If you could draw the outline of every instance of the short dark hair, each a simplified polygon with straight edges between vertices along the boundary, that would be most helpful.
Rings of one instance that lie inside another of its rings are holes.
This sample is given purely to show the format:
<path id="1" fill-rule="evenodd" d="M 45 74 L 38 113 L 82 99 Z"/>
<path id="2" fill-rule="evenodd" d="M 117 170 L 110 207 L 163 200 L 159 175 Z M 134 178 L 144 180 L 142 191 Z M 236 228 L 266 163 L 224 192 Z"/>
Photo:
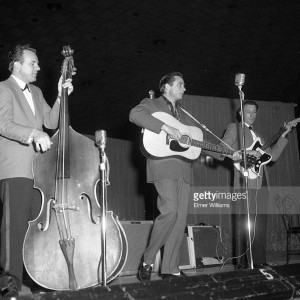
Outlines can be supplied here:
<path id="1" fill-rule="evenodd" d="M 17 61 L 22 63 L 23 61 L 23 51 L 25 50 L 29 50 L 35 53 L 36 53 L 36 50 L 33 48 L 31 48 L 30 44 L 18 44 L 9 52 L 8 57 L 9 65 L 8 69 L 12 72 L 12 71 L 14 67 L 14 62 L 16 62 Z"/>
<path id="2" fill-rule="evenodd" d="M 246 100 L 245 102 L 244 100 L 243 107 L 245 107 L 245 105 L 254 105 L 256 108 L 257 111 L 259 107 L 258 105 L 255 101 L 251 100 Z M 236 112 L 236 119 L 240 122 L 241 120 L 241 115 L 240 117 L 241 110 L 241 106 Z"/>
<path id="3" fill-rule="evenodd" d="M 182 78 L 183 80 L 183 76 L 182 73 L 173 71 L 167 74 L 162 77 L 159 83 L 159 88 L 160 92 L 164 92 L 165 86 L 167 84 L 172 85 L 175 80 L 175 76 L 178 76 Z"/>
<path id="4" fill-rule="evenodd" d="M 257 111 L 259 107 L 258 105 L 255 101 L 251 100 L 246 100 L 245 102 L 244 100 L 243 106 L 248 105 L 254 105 L 256 108 Z M 242 108 L 238 109 L 241 110 L 241 109 Z"/>

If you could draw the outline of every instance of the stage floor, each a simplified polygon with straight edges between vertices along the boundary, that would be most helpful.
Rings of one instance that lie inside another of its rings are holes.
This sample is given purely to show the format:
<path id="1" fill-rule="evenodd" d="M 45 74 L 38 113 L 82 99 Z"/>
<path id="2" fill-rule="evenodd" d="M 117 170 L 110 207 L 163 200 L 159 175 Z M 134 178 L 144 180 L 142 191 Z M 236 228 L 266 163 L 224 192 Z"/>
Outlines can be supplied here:
<path id="1" fill-rule="evenodd" d="M 216 274 L 218 273 L 234 271 L 235 269 L 233 265 L 227 262 L 224 266 L 208 267 L 193 269 L 187 269 L 182 271 L 189 276 L 196 276 L 210 274 Z M 286 252 L 272 252 L 267 254 L 267 261 L 270 266 L 280 266 L 286 264 Z M 125 284 L 138 283 L 139 281 L 136 275 L 131 275 L 129 276 L 120 276 L 108 284 L 108 286 L 120 285 Z M 20 296 L 28 296 L 32 295 L 30 287 L 31 285 L 29 280 L 25 276 L 24 282 Z M 300 263 L 300 256 L 291 256 L 290 264 Z M 162 280 L 157 274 L 153 274 L 151 280 L 151 281 Z"/>

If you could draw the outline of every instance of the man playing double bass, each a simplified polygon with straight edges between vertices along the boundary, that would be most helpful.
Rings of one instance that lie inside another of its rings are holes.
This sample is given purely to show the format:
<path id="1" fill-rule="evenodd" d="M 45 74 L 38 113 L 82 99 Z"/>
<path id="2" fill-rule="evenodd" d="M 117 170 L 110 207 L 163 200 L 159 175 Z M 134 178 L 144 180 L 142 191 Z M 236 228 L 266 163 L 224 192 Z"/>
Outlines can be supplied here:
<path id="1" fill-rule="evenodd" d="M 0 285 L 1 296 L 6 297 L 17 296 L 22 286 L 23 269 L 22 248 L 29 221 L 37 216 L 41 205 L 40 196 L 37 190 L 33 190 L 32 164 L 36 151 L 44 152 L 50 149 L 51 143 L 49 136 L 43 131 L 42 126 L 54 130 L 58 125 L 61 92 L 63 88 L 67 88 L 69 95 L 74 89 L 70 78 L 63 85 L 61 77 L 58 83 L 58 95 L 52 109 L 46 102 L 40 89 L 31 83 L 36 81 L 37 75 L 40 70 L 38 58 L 35 50 L 28 45 L 20 45 L 15 46 L 8 56 L 11 75 L 7 80 L 0 82 L 0 197 L 2 209 L 0 266 L 1 270 Z"/>

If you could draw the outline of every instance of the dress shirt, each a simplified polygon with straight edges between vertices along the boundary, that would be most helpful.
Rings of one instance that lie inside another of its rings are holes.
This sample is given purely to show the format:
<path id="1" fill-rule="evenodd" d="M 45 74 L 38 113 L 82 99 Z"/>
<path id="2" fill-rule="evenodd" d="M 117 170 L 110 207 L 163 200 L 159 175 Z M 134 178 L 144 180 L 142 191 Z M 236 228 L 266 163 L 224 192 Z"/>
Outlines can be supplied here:
<path id="1" fill-rule="evenodd" d="M 257 137 L 257 136 L 253 130 L 253 127 L 248 125 L 249 124 L 244 123 L 249 129 L 253 138 L 254 141 Z"/>

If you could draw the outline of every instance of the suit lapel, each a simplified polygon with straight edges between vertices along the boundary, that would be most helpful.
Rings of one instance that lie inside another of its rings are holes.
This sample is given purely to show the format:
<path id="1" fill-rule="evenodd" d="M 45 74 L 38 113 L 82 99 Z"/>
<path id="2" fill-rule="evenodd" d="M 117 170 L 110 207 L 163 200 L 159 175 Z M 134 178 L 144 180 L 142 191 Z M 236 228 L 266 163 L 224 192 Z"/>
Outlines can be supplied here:
<path id="1" fill-rule="evenodd" d="M 25 115 L 27 116 L 28 120 L 32 123 L 35 128 L 37 124 L 37 121 L 31 109 L 23 92 L 13 78 L 9 78 L 11 83 L 11 87 L 14 94 L 15 94 L 15 98 L 18 103 L 19 101 L 20 106 L 23 110 Z M 33 96 L 33 101 L 36 108 L 34 98 Z"/>
<path id="2" fill-rule="evenodd" d="M 165 112 L 173 116 L 166 102 L 161 95 L 159 98 L 158 104 L 160 108 L 159 107 L 159 111 Z"/>
<path id="3" fill-rule="evenodd" d="M 39 99 L 38 94 L 36 91 L 36 89 L 32 88 L 31 89 L 33 102 L 35 107 L 35 122 L 37 122 L 37 124 L 41 124 L 42 122 L 41 115 L 42 114 L 38 113 L 42 111 L 42 108 L 39 101 L 37 100 Z"/>

